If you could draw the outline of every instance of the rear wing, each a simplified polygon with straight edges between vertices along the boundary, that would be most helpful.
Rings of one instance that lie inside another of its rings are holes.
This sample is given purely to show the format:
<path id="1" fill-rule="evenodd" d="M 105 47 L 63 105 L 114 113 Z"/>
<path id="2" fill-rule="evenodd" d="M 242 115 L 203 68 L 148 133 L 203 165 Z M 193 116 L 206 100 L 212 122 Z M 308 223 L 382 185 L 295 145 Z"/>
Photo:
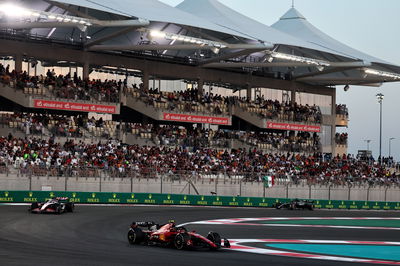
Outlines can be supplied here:
<path id="1" fill-rule="evenodd" d="M 141 227 L 148 227 L 148 228 L 152 226 L 157 225 L 154 221 L 135 221 L 137 222 L 133 222 L 132 225 L 135 225 Z"/>

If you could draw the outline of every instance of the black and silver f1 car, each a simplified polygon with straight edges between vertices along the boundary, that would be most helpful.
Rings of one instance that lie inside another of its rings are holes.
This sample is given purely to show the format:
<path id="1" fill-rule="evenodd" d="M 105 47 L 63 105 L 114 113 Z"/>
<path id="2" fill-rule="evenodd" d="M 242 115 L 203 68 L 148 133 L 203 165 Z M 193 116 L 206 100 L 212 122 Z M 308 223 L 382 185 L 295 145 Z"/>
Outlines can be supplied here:
<path id="1" fill-rule="evenodd" d="M 288 209 L 292 210 L 299 209 L 304 209 L 313 210 L 314 206 L 313 201 L 307 200 L 303 200 L 295 199 L 291 201 L 283 203 L 279 202 L 275 203 L 275 208 L 278 209 Z"/>
<path id="2" fill-rule="evenodd" d="M 68 197 L 56 197 L 44 202 L 36 202 L 32 203 L 30 209 L 29 207 L 29 211 L 32 213 L 51 213 L 60 214 L 66 212 L 73 212 L 75 207 L 73 202 L 70 202 Z"/>
<path id="3" fill-rule="evenodd" d="M 185 228 L 180 226 L 176 226 L 174 221 L 169 221 L 168 223 L 161 225 L 151 222 L 133 222 L 128 232 L 128 242 L 131 244 L 138 244 L 153 245 L 174 247 L 179 250 L 193 248 L 207 248 L 213 250 L 217 250 L 222 247 L 226 248 L 230 248 L 230 244 L 227 239 L 223 239 L 223 246 L 220 234 L 213 232 L 209 232 L 207 236 L 205 237 L 193 231 L 189 231 Z M 145 229 L 139 228 L 141 227 L 148 227 Z"/>

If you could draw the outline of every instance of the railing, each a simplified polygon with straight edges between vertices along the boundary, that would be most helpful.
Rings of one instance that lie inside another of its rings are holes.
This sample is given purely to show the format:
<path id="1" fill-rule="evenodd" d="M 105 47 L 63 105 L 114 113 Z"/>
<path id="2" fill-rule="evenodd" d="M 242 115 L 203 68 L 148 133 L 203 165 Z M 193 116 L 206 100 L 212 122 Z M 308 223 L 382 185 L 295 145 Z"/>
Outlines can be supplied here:
<path id="1" fill-rule="evenodd" d="M 78 166 L 69 166 L 51 167 L 39 166 L 13 167 L 7 166 L 3 163 L 0 167 L 0 174 L 15 175 L 22 177 L 62 177 L 85 178 L 120 178 L 149 179 L 175 181 L 212 182 L 253 182 L 263 184 L 263 177 L 273 175 L 269 172 L 235 172 L 211 170 L 209 171 L 174 171 L 160 167 L 154 168 L 148 168 L 132 169 L 120 167 L 110 167 L 106 168 Z M 343 177 L 337 176 L 333 176 L 329 178 L 322 178 L 318 176 L 310 176 L 290 175 L 286 174 L 275 174 L 275 185 L 282 185 L 323 186 L 367 186 L 371 187 L 376 186 L 400 186 L 400 176 L 380 177 L 369 177 L 361 176 L 353 177 L 349 176 Z"/>

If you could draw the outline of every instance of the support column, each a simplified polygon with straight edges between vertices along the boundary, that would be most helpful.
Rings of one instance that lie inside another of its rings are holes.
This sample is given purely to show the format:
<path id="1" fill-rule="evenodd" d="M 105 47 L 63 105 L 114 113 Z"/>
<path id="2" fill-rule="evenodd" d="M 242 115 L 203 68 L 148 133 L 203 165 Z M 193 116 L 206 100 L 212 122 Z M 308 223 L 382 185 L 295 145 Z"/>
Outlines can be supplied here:
<path id="1" fill-rule="evenodd" d="M 296 89 L 293 89 L 289 92 L 291 92 L 291 102 L 293 105 L 296 101 Z"/>
<path id="2" fill-rule="evenodd" d="M 15 71 L 20 72 L 22 72 L 22 66 L 23 60 L 23 56 L 19 54 L 18 54 L 14 56 L 15 66 Z"/>
<path id="3" fill-rule="evenodd" d="M 199 79 L 197 83 L 198 95 L 199 98 L 202 98 L 204 94 L 203 90 L 204 82 L 202 79 Z"/>
<path id="4" fill-rule="evenodd" d="M 248 100 L 252 100 L 252 88 L 250 84 L 247 84 L 246 95 L 246 96 Z"/>
<path id="5" fill-rule="evenodd" d="M 149 73 L 146 69 L 144 72 L 143 70 L 143 75 L 142 80 L 143 84 L 142 88 L 144 91 L 148 91 L 149 89 Z"/>
<path id="6" fill-rule="evenodd" d="M 331 142 L 332 148 L 332 155 L 335 156 L 336 156 L 336 145 L 335 141 L 336 127 L 336 89 L 333 89 L 332 95 L 332 109 L 331 114 L 332 112 L 332 116 L 331 133 L 331 138 L 332 144 Z"/>
<path id="7" fill-rule="evenodd" d="M 90 66 L 89 62 L 85 61 L 87 62 L 84 62 L 83 69 L 83 79 L 89 79 L 90 70 Z"/>

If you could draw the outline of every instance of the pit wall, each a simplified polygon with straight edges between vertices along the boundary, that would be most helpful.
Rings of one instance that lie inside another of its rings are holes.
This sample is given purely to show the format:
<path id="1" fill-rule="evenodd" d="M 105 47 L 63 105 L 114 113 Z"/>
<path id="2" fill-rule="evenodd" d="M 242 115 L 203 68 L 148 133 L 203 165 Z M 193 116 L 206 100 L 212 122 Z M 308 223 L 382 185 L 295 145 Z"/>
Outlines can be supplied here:
<path id="1" fill-rule="evenodd" d="M 292 198 L 334 200 L 367 201 L 400 202 L 400 187 L 376 186 L 356 186 L 302 185 L 288 184 L 284 182 L 279 182 L 271 188 L 265 188 L 262 182 L 244 182 L 239 180 L 225 179 L 205 179 L 187 181 L 181 180 L 172 180 L 168 178 L 156 178 L 142 179 L 138 178 L 80 177 L 25 177 L 14 175 L 0 175 L 0 190 L 5 191 L 41 191 L 45 190 L 54 191 L 100 192 L 133 193 L 160 193 L 194 195 L 210 195 L 215 194 L 219 196 L 265 197 L 270 198 Z"/>
<path id="2" fill-rule="evenodd" d="M 247 197 L 209 196 L 195 195 L 188 195 L 141 193 L 121 193 L 99 192 L 73 192 L 51 191 L 0 191 L 0 203 L 29 203 L 39 201 L 43 201 L 55 197 L 69 197 L 72 202 L 84 204 L 138 204 L 161 205 L 181 205 L 204 206 L 217 206 L 240 207 L 272 207 L 277 202 L 287 202 L 289 199 L 275 198 Z M 362 209 L 385 210 L 400 210 L 400 202 L 383 202 L 361 201 L 316 200 L 314 202 L 315 208 L 332 209 Z"/>

